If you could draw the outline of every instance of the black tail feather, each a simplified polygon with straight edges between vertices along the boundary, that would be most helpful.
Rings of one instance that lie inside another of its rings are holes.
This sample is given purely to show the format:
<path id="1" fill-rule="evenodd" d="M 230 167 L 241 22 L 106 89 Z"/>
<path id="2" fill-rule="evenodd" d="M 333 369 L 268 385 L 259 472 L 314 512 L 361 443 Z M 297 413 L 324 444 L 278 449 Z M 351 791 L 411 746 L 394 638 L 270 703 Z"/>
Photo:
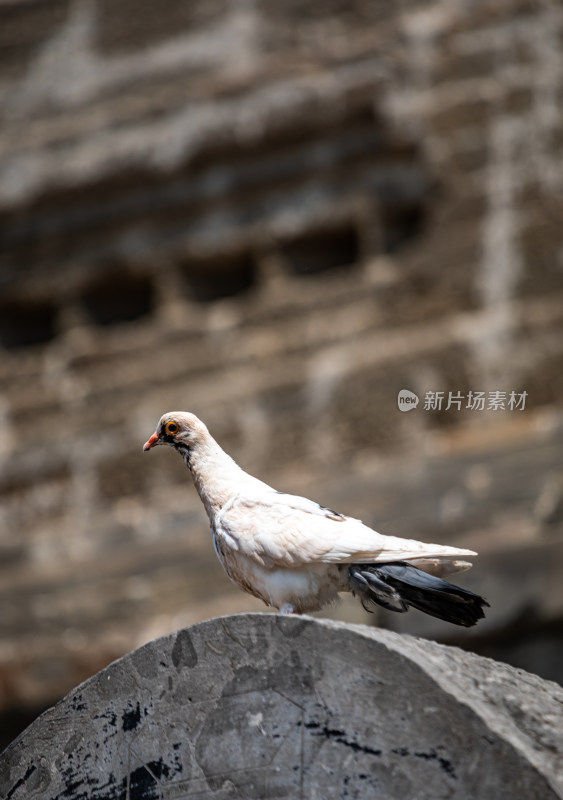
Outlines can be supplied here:
<path id="1" fill-rule="evenodd" d="M 474 593 L 431 575 L 405 562 L 393 562 L 384 564 L 353 564 L 349 570 L 351 587 L 353 592 L 361 597 L 365 609 L 371 611 L 376 604 L 393 611 L 404 612 L 411 606 L 433 616 L 451 623 L 467 627 L 471 627 L 484 617 L 483 607 L 489 605 L 486 600 Z"/>

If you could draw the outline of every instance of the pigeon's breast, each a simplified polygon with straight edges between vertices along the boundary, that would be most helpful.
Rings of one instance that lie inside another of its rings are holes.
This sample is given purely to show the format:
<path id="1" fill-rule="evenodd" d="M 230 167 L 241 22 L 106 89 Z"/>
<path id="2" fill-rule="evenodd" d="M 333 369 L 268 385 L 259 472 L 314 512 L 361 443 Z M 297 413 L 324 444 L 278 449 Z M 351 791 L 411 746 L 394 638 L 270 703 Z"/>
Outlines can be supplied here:
<path id="1" fill-rule="evenodd" d="M 268 600 L 259 590 L 261 583 L 260 577 L 255 574 L 255 569 L 256 565 L 247 557 L 230 549 L 227 549 L 212 527 L 214 549 L 219 560 L 223 568 L 231 580 L 241 587 L 244 591 L 260 599 L 269 604 Z"/>

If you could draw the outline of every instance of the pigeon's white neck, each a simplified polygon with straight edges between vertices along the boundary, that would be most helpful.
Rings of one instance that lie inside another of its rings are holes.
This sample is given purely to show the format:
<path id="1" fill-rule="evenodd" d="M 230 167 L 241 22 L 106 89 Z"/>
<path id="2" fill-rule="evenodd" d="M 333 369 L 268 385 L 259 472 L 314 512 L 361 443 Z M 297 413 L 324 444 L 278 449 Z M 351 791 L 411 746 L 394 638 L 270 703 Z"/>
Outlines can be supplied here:
<path id="1" fill-rule="evenodd" d="M 201 440 L 187 450 L 183 448 L 179 449 L 191 473 L 196 488 L 210 519 L 213 520 L 214 516 L 227 502 L 232 496 L 241 482 L 252 481 L 256 480 L 242 470 L 236 463 L 217 443 L 210 435 L 205 440 Z"/>

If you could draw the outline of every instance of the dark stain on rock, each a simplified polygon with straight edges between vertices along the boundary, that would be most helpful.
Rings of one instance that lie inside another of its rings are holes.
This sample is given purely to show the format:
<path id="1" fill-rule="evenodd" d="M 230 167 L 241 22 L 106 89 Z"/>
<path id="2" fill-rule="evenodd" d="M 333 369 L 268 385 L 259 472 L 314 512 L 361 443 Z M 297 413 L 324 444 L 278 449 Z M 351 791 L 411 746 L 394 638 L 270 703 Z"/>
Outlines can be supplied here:
<path id="1" fill-rule="evenodd" d="M 172 661 L 177 670 L 185 666 L 191 668 L 195 667 L 198 662 L 198 658 L 197 653 L 193 644 L 191 636 L 188 630 L 181 630 L 177 635 L 172 651 Z"/>
<path id="2" fill-rule="evenodd" d="M 151 790 L 156 789 L 158 780 L 162 774 L 162 769 L 163 763 L 161 758 L 159 761 L 153 761 L 139 767 L 132 771 L 130 775 L 130 786 L 132 796 L 136 796 L 146 798 L 148 794 L 151 798 L 153 794 Z"/>
<path id="3" fill-rule="evenodd" d="M 100 784 L 95 778 L 76 780 L 76 775 L 70 770 L 65 773 L 65 790 L 51 800 L 108 800 L 158 800 L 162 797 L 161 788 L 159 783 L 162 778 L 166 779 L 175 774 L 182 771 L 182 765 L 178 762 L 171 766 L 166 764 L 161 757 L 158 761 L 152 761 L 138 767 L 120 781 L 116 780 L 115 775 L 111 772 L 107 775 L 108 781 Z"/>
<path id="4" fill-rule="evenodd" d="M 129 782 L 129 791 L 128 800 L 156 800 L 161 797 L 161 791 L 158 783 L 162 777 L 169 778 L 170 770 L 161 758 L 157 761 L 153 761 L 149 762 L 145 765 L 139 767 L 130 773 Z"/>
<path id="5" fill-rule="evenodd" d="M 428 752 L 415 752 L 413 756 L 429 761 L 436 761 L 444 772 L 454 779 L 458 779 L 454 768 L 449 760 L 441 756 L 433 748 Z"/>
<path id="6" fill-rule="evenodd" d="M 117 714 L 112 711 L 108 711 L 103 713 L 97 714 L 94 717 L 94 719 L 102 719 L 107 720 L 103 727 L 103 731 L 106 732 L 108 727 L 117 727 Z"/>
<path id="7" fill-rule="evenodd" d="M 23 777 L 18 780 L 12 787 L 6 796 L 6 800 L 10 800 L 10 799 L 17 790 L 26 783 L 36 769 L 37 768 L 33 765 L 28 768 L 28 769 Z"/>
<path id="8" fill-rule="evenodd" d="M 320 736 L 343 745 L 351 749 L 355 752 L 360 752 L 369 755 L 380 756 L 383 750 L 360 744 L 347 736 L 345 730 L 329 728 L 327 725 L 322 725 L 317 722 L 304 723 L 305 728 L 312 731 L 312 736 Z M 298 727 L 303 723 L 299 722 Z"/>
<path id="9" fill-rule="evenodd" d="M 106 784 L 102 786 L 96 785 L 95 781 L 91 779 L 83 780 L 85 779 L 74 780 L 76 774 L 66 771 L 64 774 L 65 787 L 63 791 L 54 796 L 50 796 L 50 800 L 82 800 L 86 798 L 89 800 L 125 800 L 125 791 L 121 792 L 115 784 L 114 774 L 110 774 L 110 781 Z"/>
<path id="10" fill-rule="evenodd" d="M 136 708 L 131 710 L 124 711 L 122 718 L 122 729 L 124 732 L 134 730 L 140 725 L 141 717 L 140 704 L 137 702 Z"/>
<path id="11" fill-rule="evenodd" d="M 40 793 L 46 791 L 50 785 L 52 776 L 51 771 L 48 765 L 44 763 L 40 763 L 37 769 L 30 771 L 30 776 L 26 783 L 26 789 L 30 796 L 40 796 Z"/>
<path id="12" fill-rule="evenodd" d="M 62 798 L 75 798 L 90 797 L 94 796 L 91 791 L 84 792 L 84 786 L 92 787 L 95 785 L 95 781 L 91 778 L 80 778 L 74 770 L 68 769 L 63 774 L 65 785 L 65 790 L 56 796 L 55 800 L 62 800 Z"/>
<path id="13" fill-rule="evenodd" d="M 71 702 L 71 706 L 74 711 L 79 711 L 86 710 L 87 706 L 83 701 L 83 698 L 81 692 L 73 697 Z"/>
<path id="14" fill-rule="evenodd" d="M 442 770 L 453 779 L 457 779 L 455 769 L 450 761 L 442 756 L 439 755 L 435 749 L 432 749 L 428 752 L 418 752 L 412 753 L 413 757 L 429 761 L 436 761 Z M 403 757 L 411 755 L 409 749 L 405 747 L 391 749 L 392 753 Z"/>

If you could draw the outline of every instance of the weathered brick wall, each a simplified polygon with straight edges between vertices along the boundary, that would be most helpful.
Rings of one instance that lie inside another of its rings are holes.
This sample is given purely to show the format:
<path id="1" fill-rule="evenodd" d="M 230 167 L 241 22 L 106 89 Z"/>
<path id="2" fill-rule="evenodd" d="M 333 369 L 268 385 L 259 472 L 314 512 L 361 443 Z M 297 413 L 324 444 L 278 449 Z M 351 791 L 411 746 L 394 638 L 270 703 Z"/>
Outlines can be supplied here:
<path id="1" fill-rule="evenodd" d="M 450 3 L 316 2 L 135 2 L 4 2 L 0 11 L 0 245 L 0 416 L 0 707 L 40 706 L 139 641 L 217 612 L 258 607 L 231 587 L 216 565 L 199 505 L 180 461 L 170 453 L 141 454 L 140 448 L 164 410 L 187 407 L 202 416 L 218 439 L 245 467 L 289 490 L 307 493 L 393 533 L 471 544 L 493 555 L 516 543 L 539 549 L 553 565 L 561 535 L 561 399 L 563 395 L 562 164 L 563 10 L 558 3 Z M 527 391 L 525 412 L 397 411 L 397 392 L 404 387 L 416 392 Z M 535 584 L 514 607 L 495 595 L 494 573 L 484 566 L 489 596 L 504 613 L 491 612 L 491 634 L 510 625 L 531 604 L 550 625 L 563 618 L 563 598 L 544 603 Z"/>

